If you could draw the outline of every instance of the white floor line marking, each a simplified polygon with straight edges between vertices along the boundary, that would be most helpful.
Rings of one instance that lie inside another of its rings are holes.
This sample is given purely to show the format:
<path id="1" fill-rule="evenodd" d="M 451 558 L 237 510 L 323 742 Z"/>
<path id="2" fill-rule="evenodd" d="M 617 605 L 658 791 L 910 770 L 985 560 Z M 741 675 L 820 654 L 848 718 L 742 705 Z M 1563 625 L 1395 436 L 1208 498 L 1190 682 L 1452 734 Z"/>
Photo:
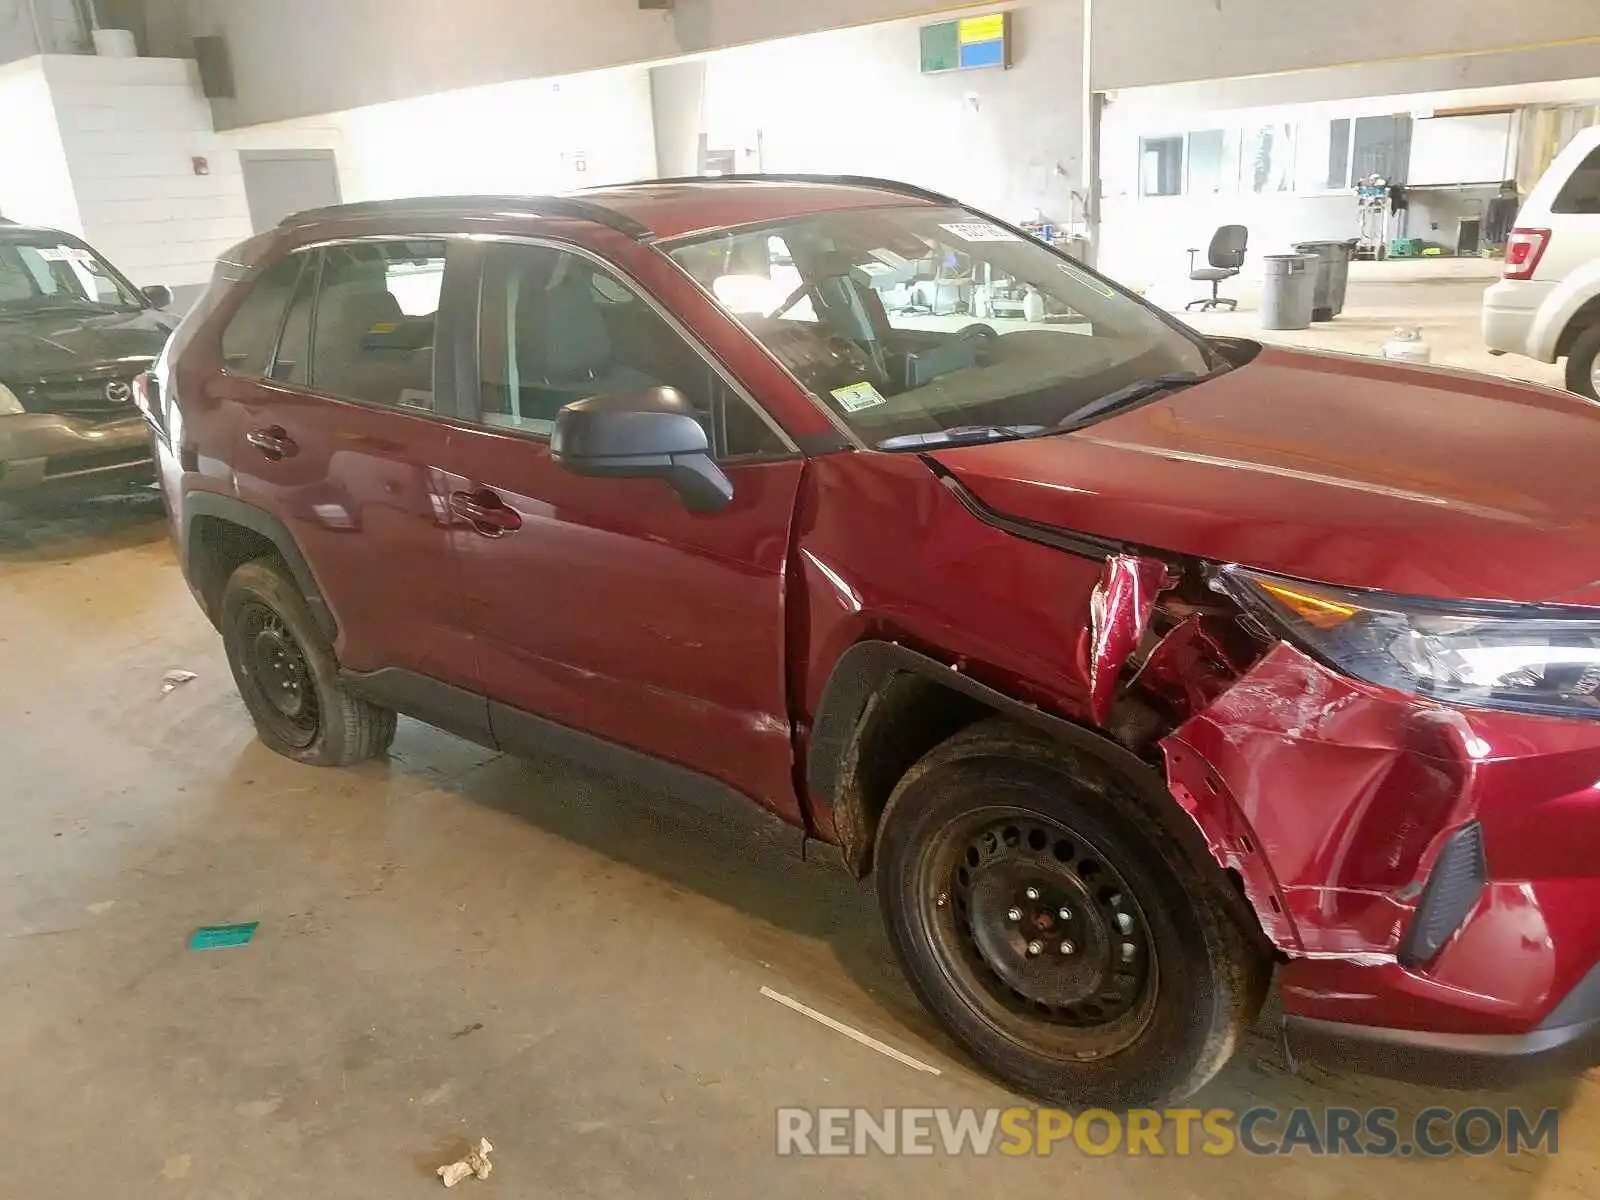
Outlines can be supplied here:
<path id="1" fill-rule="evenodd" d="M 910 1056 L 874 1038 L 771 988 L 762 985 L 759 993 L 863 1045 L 916 1070 L 938 1076 L 942 1074 L 940 1069 Z"/>

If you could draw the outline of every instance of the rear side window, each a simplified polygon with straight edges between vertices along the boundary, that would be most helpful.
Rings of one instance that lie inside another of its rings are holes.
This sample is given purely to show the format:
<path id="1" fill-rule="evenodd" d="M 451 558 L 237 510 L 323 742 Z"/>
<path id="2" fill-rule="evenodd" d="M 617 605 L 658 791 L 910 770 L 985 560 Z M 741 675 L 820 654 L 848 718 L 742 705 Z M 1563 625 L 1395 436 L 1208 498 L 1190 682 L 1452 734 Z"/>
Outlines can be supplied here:
<path id="1" fill-rule="evenodd" d="M 397 240 L 390 242 L 366 242 L 325 249 L 315 310 L 312 349 L 311 388 L 321 393 L 379 405 L 431 411 L 434 407 L 433 387 L 435 328 L 445 267 L 445 245 L 438 241 Z"/>
<path id="2" fill-rule="evenodd" d="M 309 380 L 313 306 L 319 274 L 320 257 L 313 254 L 304 256 L 307 260 L 282 327 L 282 332 L 270 367 L 271 378 L 281 382 L 305 386 Z"/>
<path id="3" fill-rule="evenodd" d="M 222 349 L 226 369 L 240 375 L 262 378 L 267 373 L 283 322 L 285 311 L 295 290 L 306 256 L 295 255 L 278 262 L 261 274 L 223 332 Z"/>
<path id="4" fill-rule="evenodd" d="M 1551 206 L 1551 212 L 1562 214 L 1600 214 L 1600 146 L 1596 146 L 1579 165 L 1563 186 Z"/>

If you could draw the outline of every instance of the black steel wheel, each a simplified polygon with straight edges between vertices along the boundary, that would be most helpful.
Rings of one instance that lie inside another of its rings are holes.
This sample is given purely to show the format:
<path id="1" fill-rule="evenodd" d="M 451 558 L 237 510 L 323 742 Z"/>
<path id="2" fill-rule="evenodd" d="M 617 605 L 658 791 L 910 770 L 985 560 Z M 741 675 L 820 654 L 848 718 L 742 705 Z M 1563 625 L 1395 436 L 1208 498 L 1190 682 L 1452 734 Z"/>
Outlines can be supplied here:
<path id="1" fill-rule="evenodd" d="M 1002 1028 L 1025 1040 L 1058 1045 L 1077 1056 L 1112 1053 L 1137 1037 L 1149 1019 L 1159 982 L 1148 925 L 1132 888 L 1104 854 L 1081 833 L 1050 817 L 1014 807 L 976 809 L 940 829 L 924 857 L 919 889 L 934 949 L 944 967 Z"/>
<path id="2" fill-rule="evenodd" d="M 242 605 L 237 618 L 240 625 L 241 691 L 249 689 L 250 708 L 271 725 L 274 736 L 286 745 L 303 749 L 314 741 L 320 728 L 320 709 L 313 677 L 304 652 L 281 615 L 260 601 L 253 598 Z"/>
<path id="3" fill-rule="evenodd" d="M 880 822 L 876 861 L 879 898 L 893 946 L 913 987 L 927 1006 L 976 1059 L 1017 1089 L 1053 1103 L 1117 1106 L 1174 1102 L 1191 1094 L 1220 1068 L 1256 1017 L 1271 971 L 1257 932 L 1246 928 L 1222 872 L 1198 862 L 1161 823 L 1137 785 L 1100 760 L 1073 753 L 1032 730 L 992 720 L 959 734 L 926 755 L 901 779 Z"/>
<path id="4" fill-rule="evenodd" d="M 342 686 L 331 647 L 315 622 L 296 583 L 275 561 L 257 560 L 238 567 L 222 592 L 220 624 L 234 680 L 264 744 L 285 756 L 317 765 L 345 765 L 383 753 L 392 741 L 396 728 L 395 714 L 353 696 Z"/>

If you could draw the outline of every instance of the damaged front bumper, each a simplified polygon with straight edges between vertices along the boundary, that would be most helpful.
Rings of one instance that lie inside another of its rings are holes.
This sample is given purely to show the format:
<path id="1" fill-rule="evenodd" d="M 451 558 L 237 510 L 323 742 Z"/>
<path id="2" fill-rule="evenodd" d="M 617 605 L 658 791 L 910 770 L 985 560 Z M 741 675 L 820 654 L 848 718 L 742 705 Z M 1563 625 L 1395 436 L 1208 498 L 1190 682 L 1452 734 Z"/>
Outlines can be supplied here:
<path id="1" fill-rule="evenodd" d="M 154 478 L 148 428 L 139 414 L 130 409 L 127 416 L 108 420 L 93 420 L 56 414 L 25 413 L 0 416 L 0 497 L 17 498 L 30 494 L 95 489 Z"/>
<path id="2" fill-rule="evenodd" d="M 1600 819 L 1600 723 L 1444 706 L 1341 676 L 1285 644 L 1277 644 L 1219 696 L 1162 740 L 1171 792 L 1201 827 L 1219 864 L 1237 875 L 1270 939 L 1288 960 L 1278 975 L 1291 1051 L 1381 1073 L 1466 1087 L 1600 1063 Z"/>

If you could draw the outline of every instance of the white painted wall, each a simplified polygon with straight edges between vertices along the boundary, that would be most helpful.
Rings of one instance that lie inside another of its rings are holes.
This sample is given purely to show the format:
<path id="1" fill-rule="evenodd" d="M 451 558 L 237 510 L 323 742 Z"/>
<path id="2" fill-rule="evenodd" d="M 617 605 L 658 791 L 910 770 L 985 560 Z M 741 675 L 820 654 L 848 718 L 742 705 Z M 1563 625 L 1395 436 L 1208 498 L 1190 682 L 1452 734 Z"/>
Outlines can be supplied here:
<path id="1" fill-rule="evenodd" d="M 177 59 L 48 56 L 43 62 L 79 213 L 82 235 L 139 285 L 161 283 L 186 292 L 208 280 L 217 255 L 251 233 L 238 157 L 213 131 L 209 107 L 200 91 L 193 62 Z M 210 174 L 196 175 L 191 159 L 198 156 L 208 159 Z"/>
<path id="2" fill-rule="evenodd" d="M 240 149 L 333 148 L 347 201 L 425 194 L 486 192 L 541 193 L 654 176 L 656 164 L 647 71 L 631 68 L 571 78 L 518 82 L 218 134 L 192 60 L 75 56 L 41 56 L 0 67 L 0 163 L 0 213 L 15 220 L 58 226 L 82 235 L 140 284 L 165 283 L 187 300 L 209 279 L 216 257 L 252 232 L 239 153 Z M 205 158 L 209 171 L 195 174 L 195 157 Z"/>
<path id="3" fill-rule="evenodd" d="M 543 194 L 655 176 L 656 158 L 649 79 L 645 68 L 630 68 L 563 78 L 522 81 L 224 131 L 218 136 L 231 150 L 325 148 L 335 152 L 344 200 L 355 201 L 422 195 L 480 193 Z"/>
<path id="4" fill-rule="evenodd" d="M 1094 87 L 1104 90 L 1205 79 L 1218 79 L 1426 55 L 1448 57 L 1565 41 L 1588 40 L 1590 56 L 1600 51 L 1600 20 L 1594 0 L 1525 0 L 1510 10 L 1498 0 L 1198 0 L 1104 0 L 1094 6 Z"/>
<path id="5" fill-rule="evenodd" d="M 72 0 L 0 0 L 0 63 L 11 62 L 43 54 L 80 52 L 88 47 L 90 37 Z"/>
<path id="6" fill-rule="evenodd" d="M 759 140 L 763 170 L 867 174 L 897 178 L 948 193 L 1010 219 L 1027 219 L 1038 209 L 1057 222 L 1070 222 L 1080 211 L 1071 194 L 1081 187 L 1081 10 L 1076 2 L 1030 5 L 1013 12 L 1014 66 L 1009 70 L 994 68 L 927 75 L 920 73 L 919 23 L 898 23 L 825 33 L 720 52 L 706 58 L 702 126 L 712 144 L 744 149 Z"/>
<path id="7" fill-rule="evenodd" d="M 633 0 L 197 0 L 142 0 L 149 53 L 185 54 L 194 35 L 222 35 L 229 44 L 239 90 L 238 99 L 217 104 L 221 126 L 257 123 L 514 79 L 649 62 L 769 39 L 911 17 L 929 19 L 963 5 L 957 0 L 677 0 L 672 12 L 641 12 Z M 1095 6 L 1095 87 L 1101 90 L 1333 66 L 1371 60 L 1478 53 L 1568 40 L 1600 38 L 1595 0 L 1525 0 L 1509 11 L 1500 0 L 1104 0 Z"/>
<path id="8" fill-rule="evenodd" d="M 187 55 L 193 36 L 220 35 L 227 40 L 238 89 L 238 99 L 217 101 L 219 127 L 232 127 L 358 107 L 467 87 L 656 61 L 730 45 L 960 8 L 963 0 L 676 0 L 673 11 L 643 11 L 633 0 L 271 0 L 143 0 L 147 53 Z"/>
<path id="9" fill-rule="evenodd" d="M 36 56 L 0 66 L 0 163 L 7 164 L 0 172 L 0 215 L 22 223 L 45 225 L 81 234 L 81 221 L 57 118 L 44 68 L 44 60 Z"/>

